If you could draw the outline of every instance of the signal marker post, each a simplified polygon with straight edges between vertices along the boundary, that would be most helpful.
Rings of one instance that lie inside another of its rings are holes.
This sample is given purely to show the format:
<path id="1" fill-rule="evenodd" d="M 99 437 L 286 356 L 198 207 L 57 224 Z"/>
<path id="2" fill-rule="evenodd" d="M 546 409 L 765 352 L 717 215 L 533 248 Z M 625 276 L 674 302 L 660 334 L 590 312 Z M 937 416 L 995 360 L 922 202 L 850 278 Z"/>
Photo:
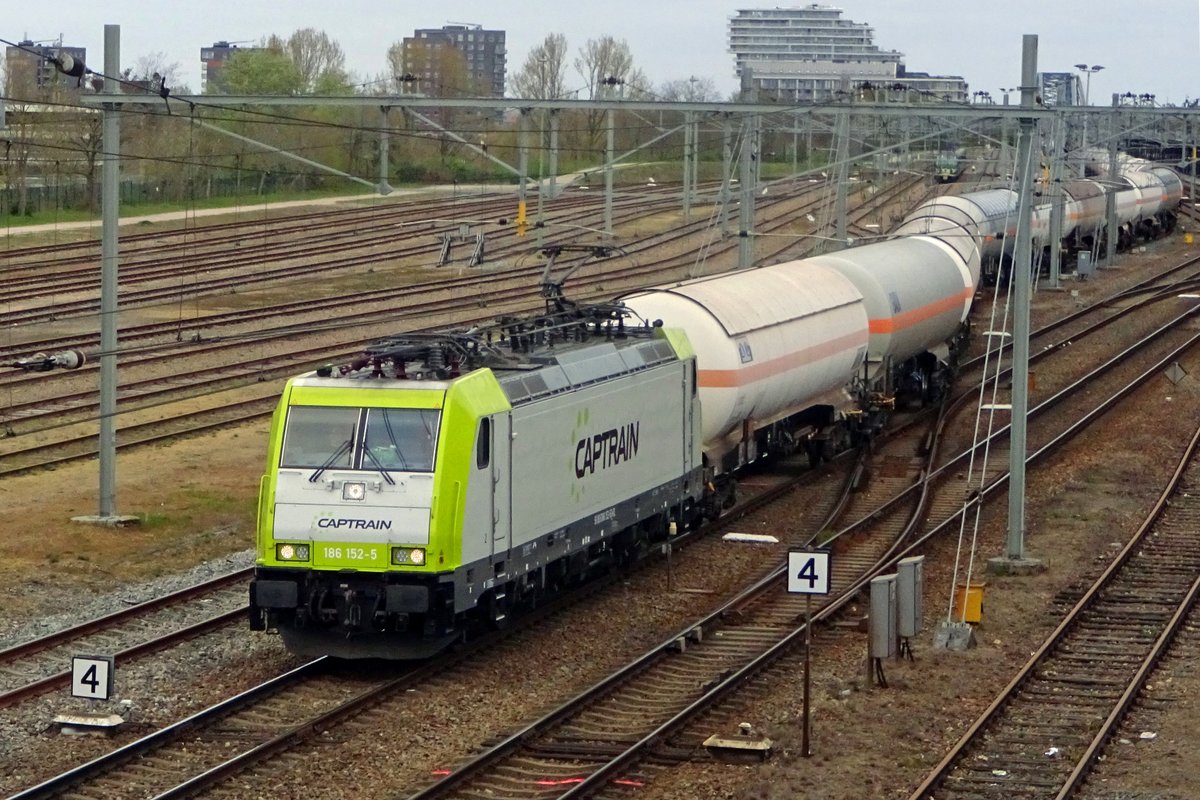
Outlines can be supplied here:
<path id="1" fill-rule="evenodd" d="M 102 655 L 78 655 L 71 658 L 71 693 L 73 697 L 94 701 L 108 701 L 113 694 L 115 657 Z M 76 733 L 96 730 L 111 732 L 124 723 L 125 719 L 118 714 L 99 711 L 89 711 L 81 712 L 67 711 L 56 716 L 53 721 L 60 726 L 63 733 Z M 128 707 L 128 701 L 122 701 L 122 705 Z"/>
<path id="2" fill-rule="evenodd" d="M 114 656 L 72 656 L 72 696 L 104 701 L 109 699 L 113 688 Z"/>
<path id="3" fill-rule="evenodd" d="M 810 757 L 810 697 L 811 675 L 810 669 L 811 637 L 811 596 L 816 595 L 824 596 L 829 594 L 831 567 L 829 550 L 790 550 L 788 556 L 787 590 L 789 594 L 806 594 L 805 629 L 805 645 L 803 691 L 802 756 Z"/>

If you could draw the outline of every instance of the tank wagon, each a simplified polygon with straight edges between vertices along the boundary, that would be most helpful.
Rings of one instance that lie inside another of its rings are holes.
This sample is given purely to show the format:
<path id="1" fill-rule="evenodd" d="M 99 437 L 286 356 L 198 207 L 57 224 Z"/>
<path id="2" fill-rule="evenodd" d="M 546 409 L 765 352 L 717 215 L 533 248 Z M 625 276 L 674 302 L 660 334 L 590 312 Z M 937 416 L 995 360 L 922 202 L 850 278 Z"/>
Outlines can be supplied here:
<path id="1" fill-rule="evenodd" d="M 1173 230 L 1176 220 L 1175 209 L 1182 196 L 1182 182 L 1174 172 L 1141 160 L 1127 157 L 1121 161 L 1117 180 L 1113 182 L 1085 179 L 1064 181 L 1063 239 L 1057 244 L 1067 255 L 1105 245 L 1107 230 L 1107 187 L 1117 183 L 1114 194 L 1118 227 L 1118 249 L 1129 248 L 1139 239 L 1150 239 Z M 974 239 L 981 256 L 981 276 L 985 284 L 993 284 L 1011 269 L 1017 223 L 1018 193 L 1010 189 L 990 189 L 957 196 L 939 196 L 920 205 L 897 226 L 893 235 L 902 236 L 925 234 L 949 240 L 964 235 Z M 1047 250 L 1053 245 L 1049 240 L 1050 203 L 1041 201 L 1031 209 L 1031 225 L 1035 250 Z M 1105 172 L 1108 165 L 1097 164 L 1094 171 Z"/>

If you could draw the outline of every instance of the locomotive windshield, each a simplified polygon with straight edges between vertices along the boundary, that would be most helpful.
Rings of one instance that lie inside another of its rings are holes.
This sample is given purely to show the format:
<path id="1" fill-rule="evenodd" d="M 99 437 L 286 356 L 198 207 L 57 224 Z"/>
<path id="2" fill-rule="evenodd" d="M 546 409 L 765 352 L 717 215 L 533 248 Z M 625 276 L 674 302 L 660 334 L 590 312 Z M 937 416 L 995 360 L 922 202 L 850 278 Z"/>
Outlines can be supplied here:
<path id="1" fill-rule="evenodd" d="M 290 408 L 286 425 L 280 466 L 289 467 L 304 467 L 347 468 L 352 466 L 353 448 L 347 445 L 354 443 L 359 414 L 359 409 L 332 407 L 298 406 Z"/>
<path id="2" fill-rule="evenodd" d="M 434 458 L 440 414 L 439 410 L 423 409 L 368 409 L 362 446 L 370 455 L 367 460 L 383 469 L 428 472 L 433 470 Z"/>
<path id="3" fill-rule="evenodd" d="M 304 406 L 293 406 L 288 413 L 280 462 L 281 467 L 325 469 L 348 468 L 391 471 L 429 472 L 433 470 L 440 414 L 437 409 L 359 408 Z"/>

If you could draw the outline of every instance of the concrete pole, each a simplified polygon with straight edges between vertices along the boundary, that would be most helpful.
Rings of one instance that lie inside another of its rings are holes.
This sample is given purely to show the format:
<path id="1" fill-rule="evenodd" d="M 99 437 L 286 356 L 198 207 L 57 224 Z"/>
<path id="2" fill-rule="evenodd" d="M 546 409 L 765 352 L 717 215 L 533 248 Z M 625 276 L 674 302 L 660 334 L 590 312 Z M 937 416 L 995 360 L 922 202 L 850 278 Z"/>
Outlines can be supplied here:
<path id="1" fill-rule="evenodd" d="M 548 196 L 552 201 L 557 195 L 558 142 L 559 130 L 559 110 L 553 109 L 550 114 L 549 188 Z"/>
<path id="2" fill-rule="evenodd" d="M 1049 289 L 1056 289 L 1060 287 L 1061 264 L 1061 245 L 1065 207 L 1065 195 L 1062 183 L 1065 147 L 1065 119 L 1061 111 L 1054 116 L 1051 139 L 1052 144 L 1050 184 L 1047 188 L 1052 202 L 1051 206 L 1049 240 L 1050 247 L 1049 280 Z"/>
<path id="3" fill-rule="evenodd" d="M 523 109 L 520 113 L 518 135 L 518 170 L 519 174 L 518 195 L 517 227 L 518 235 L 523 236 L 526 230 L 527 212 L 527 200 L 529 133 L 528 112 Z"/>
<path id="4" fill-rule="evenodd" d="M 388 180 L 390 171 L 389 160 L 389 108 L 385 106 L 381 108 L 380 149 L 380 175 L 377 190 L 380 195 L 389 195 L 393 190 Z"/>
<path id="5" fill-rule="evenodd" d="M 605 235 L 611 238 L 613 234 L 613 203 L 614 139 L 614 111 L 610 108 L 606 113 L 606 141 L 605 174 L 604 228 Z"/>
<path id="6" fill-rule="evenodd" d="M 1087 154 L 1087 134 L 1089 119 L 1089 115 L 1084 111 L 1081 138 L 1081 146 L 1079 156 L 1079 163 L 1078 170 L 1080 178 L 1087 178 L 1086 167 L 1088 159 Z"/>
<path id="7" fill-rule="evenodd" d="M 814 114 L 810 111 L 806 116 L 806 169 L 813 169 L 812 160 L 813 136 L 814 128 L 816 123 Z"/>
<path id="8" fill-rule="evenodd" d="M 837 139 L 836 158 L 838 166 L 835 193 L 835 213 L 837 249 L 844 249 L 847 245 L 847 197 L 849 146 L 849 116 L 847 112 L 843 111 L 837 114 L 836 124 L 837 130 Z"/>
<path id="9" fill-rule="evenodd" d="M 1007 117 L 1001 117 L 1001 141 L 999 159 L 998 163 L 1000 173 L 999 177 L 1003 178 L 1013 173 L 1013 168 L 1010 157 L 1009 134 L 1009 121 Z"/>
<path id="10" fill-rule="evenodd" d="M 539 180 L 537 190 L 537 200 L 535 226 L 537 232 L 536 236 L 537 248 L 541 248 L 543 244 L 544 210 L 546 158 L 545 145 L 546 112 L 543 108 L 539 113 L 539 125 L 537 145 L 538 150 Z"/>
<path id="11" fill-rule="evenodd" d="M 699 131 L 700 125 L 693 112 L 692 126 L 692 155 L 690 164 L 691 172 L 691 177 L 689 183 L 691 191 L 691 203 L 695 203 L 698 183 L 698 166 L 700 158 Z"/>
<path id="12" fill-rule="evenodd" d="M 102 256 L 100 322 L 101 331 L 100 346 L 99 512 L 100 521 L 116 518 L 116 423 L 118 319 L 119 209 L 120 115 L 115 105 L 105 103 L 102 114 Z M 104 28 L 104 90 L 106 94 L 117 94 L 121 89 L 113 76 L 120 75 L 120 25 L 106 24 Z"/>
<path id="13" fill-rule="evenodd" d="M 685 112 L 684 119 L 683 173 L 682 192 L 682 209 L 684 221 L 690 221 L 692 194 L 691 187 L 692 173 L 691 164 L 693 144 L 693 112 Z"/>
<path id="14" fill-rule="evenodd" d="M 753 267 L 754 255 L 753 226 L 755 197 L 753 176 L 754 172 L 753 162 L 755 142 L 753 131 L 756 117 L 745 117 L 742 124 L 742 147 L 740 163 L 740 182 L 741 196 L 739 226 L 738 269 Z"/>
<path id="15" fill-rule="evenodd" d="M 1196 199 L 1197 155 L 1195 141 L 1195 125 L 1189 120 L 1187 128 L 1187 132 L 1190 161 L 1189 202 L 1195 207 Z"/>
<path id="16" fill-rule="evenodd" d="M 798 147 L 799 125 L 799 113 L 794 111 L 792 125 L 792 167 L 791 171 L 792 179 L 792 183 L 795 184 L 797 180 L 798 166 Z"/>
<path id="17" fill-rule="evenodd" d="M 1031 219 L 1034 161 L 1034 132 L 1036 120 L 1032 117 L 1021 117 L 1020 122 L 1016 167 L 1019 190 L 1017 218 L 1017 239 L 1012 271 L 1014 318 L 1012 368 L 1012 421 L 1010 437 L 1010 470 L 1006 559 L 1009 564 L 1025 561 L 1024 543 L 1025 521 L 1025 464 L 1027 445 L 1028 379 L 1032 245 Z M 1034 110 L 1037 84 L 1037 35 L 1023 35 L 1021 105 L 1023 110 Z"/>
<path id="18" fill-rule="evenodd" d="M 719 200 L 720 204 L 720 231 L 722 236 L 728 235 L 728 225 L 729 207 L 731 199 L 730 183 L 732 175 L 732 143 L 731 116 L 725 112 L 722 123 L 722 176 Z"/>
<path id="19" fill-rule="evenodd" d="M 1118 93 L 1113 93 L 1112 98 L 1113 111 L 1111 119 L 1109 153 L 1108 185 L 1106 195 L 1107 235 L 1107 250 L 1105 262 L 1106 267 L 1116 267 L 1118 232 L 1118 223 L 1116 207 L 1116 200 L 1118 176 L 1118 113 L 1119 97 Z"/>

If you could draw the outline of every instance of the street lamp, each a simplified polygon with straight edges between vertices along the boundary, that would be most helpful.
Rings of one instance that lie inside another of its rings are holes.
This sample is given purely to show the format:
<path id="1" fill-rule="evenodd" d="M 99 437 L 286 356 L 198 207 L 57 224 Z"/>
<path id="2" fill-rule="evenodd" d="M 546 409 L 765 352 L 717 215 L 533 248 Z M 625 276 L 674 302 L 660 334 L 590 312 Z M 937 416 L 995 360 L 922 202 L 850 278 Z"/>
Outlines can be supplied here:
<path id="1" fill-rule="evenodd" d="M 1105 68 L 1101 65 L 1094 65 L 1089 67 L 1087 64 L 1075 64 L 1075 68 L 1087 75 L 1083 100 L 1085 105 L 1090 105 L 1090 82 L 1091 76 L 1095 73 Z"/>
<path id="2" fill-rule="evenodd" d="M 1084 93 L 1084 106 L 1090 105 L 1090 80 L 1092 75 L 1104 68 L 1102 65 L 1094 65 L 1089 67 L 1087 64 L 1075 64 L 1075 68 L 1087 75 Z M 1083 160 L 1080 171 L 1082 177 L 1086 177 L 1087 143 L 1087 126 L 1088 118 L 1085 113 L 1083 124 L 1081 151 Z"/>
<path id="3" fill-rule="evenodd" d="M 1001 87 L 999 91 L 1003 94 L 1003 105 L 1009 105 L 1009 94 L 1017 90 L 1015 87 L 1005 88 Z"/>

